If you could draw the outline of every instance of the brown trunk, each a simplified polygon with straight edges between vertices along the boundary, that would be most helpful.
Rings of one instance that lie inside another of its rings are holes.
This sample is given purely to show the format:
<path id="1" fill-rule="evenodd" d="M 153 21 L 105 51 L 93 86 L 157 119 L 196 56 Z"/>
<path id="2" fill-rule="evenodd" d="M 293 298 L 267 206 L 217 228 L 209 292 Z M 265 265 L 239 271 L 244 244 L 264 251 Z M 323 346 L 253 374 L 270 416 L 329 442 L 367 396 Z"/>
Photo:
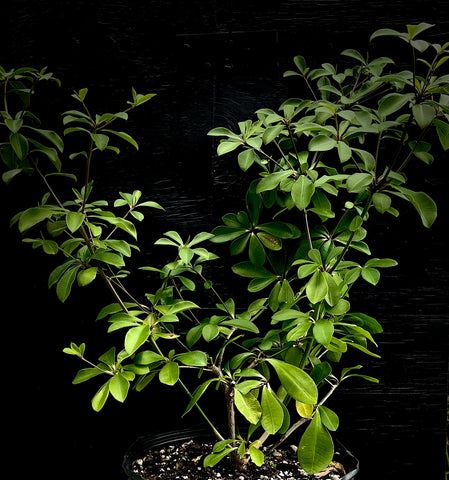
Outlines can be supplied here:
<path id="1" fill-rule="evenodd" d="M 225 386 L 225 394 L 227 410 L 228 426 L 228 433 L 230 439 L 236 440 L 235 412 L 234 403 L 234 389 L 231 387 Z M 244 463 L 237 452 L 237 450 L 235 450 L 230 454 L 231 460 L 237 472 L 244 468 Z"/>

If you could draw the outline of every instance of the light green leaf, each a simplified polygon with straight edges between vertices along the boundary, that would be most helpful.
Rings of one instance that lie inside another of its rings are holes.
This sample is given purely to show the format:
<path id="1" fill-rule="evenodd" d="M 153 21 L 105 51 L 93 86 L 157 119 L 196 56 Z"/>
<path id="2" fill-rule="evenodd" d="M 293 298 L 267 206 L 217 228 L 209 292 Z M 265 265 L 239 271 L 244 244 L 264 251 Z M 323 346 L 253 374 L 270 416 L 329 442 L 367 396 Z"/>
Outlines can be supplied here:
<path id="1" fill-rule="evenodd" d="M 125 337 L 125 349 L 127 353 L 131 355 L 136 352 L 137 349 L 146 342 L 150 334 L 150 325 L 140 325 L 129 329 Z"/>
<path id="2" fill-rule="evenodd" d="M 362 268 L 361 273 L 362 276 L 365 280 L 373 285 L 376 285 L 379 281 L 380 277 L 380 273 L 377 269 L 369 267 L 364 267 L 366 268 Z"/>
<path id="3" fill-rule="evenodd" d="M 262 408 L 259 402 L 255 396 L 251 392 L 245 395 L 244 395 L 237 390 L 234 390 L 234 395 L 235 405 L 238 411 L 252 424 L 257 424 L 261 417 L 262 413 Z"/>
<path id="4" fill-rule="evenodd" d="M 217 150 L 217 155 L 220 156 L 230 152 L 242 145 L 241 141 L 240 140 L 238 141 L 223 141 L 218 145 Z"/>
<path id="5" fill-rule="evenodd" d="M 109 390 L 113 397 L 118 401 L 123 403 L 127 396 L 129 389 L 129 381 L 119 372 L 113 376 L 109 383 Z"/>
<path id="6" fill-rule="evenodd" d="M 256 189 L 256 193 L 260 193 L 271 190 L 275 189 L 279 184 L 283 180 L 289 177 L 293 173 L 291 170 L 283 171 L 272 173 L 263 177 L 258 183 Z"/>
<path id="7" fill-rule="evenodd" d="M 92 257 L 93 258 L 97 260 L 117 267 L 121 267 L 125 265 L 122 255 L 110 252 L 103 249 L 100 249 L 96 251 Z"/>
<path id="8" fill-rule="evenodd" d="M 334 326 L 331 320 L 324 319 L 320 319 L 313 325 L 313 334 L 316 341 L 321 344 L 326 346 L 330 344 L 334 331 Z"/>
<path id="9" fill-rule="evenodd" d="M 273 276 L 268 270 L 261 266 L 256 266 L 249 262 L 242 262 L 237 264 L 232 267 L 233 272 L 241 276 L 251 278 L 269 278 Z"/>
<path id="10" fill-rule="evenodd" d="M 173 386 L 177 382 L 179 378 L 179 365 L 175 362 L 167 362 L 162 368 L 159 373 L 159 378 L 160 382 L 169 386 Z"/>
<path id="11" fill-rule="evenodd" d="M 204 352 L 200 351 L 192 351 L 190 352 L 182 353 L 176 356 L 176 359 L 185 365 L 192 366 L 206 367 L 208 363 L 207 356 Z"/>
<path id="12" fill-rule="evenodd" d="M 50 218 L 54 213 L 51 209 L 42 207 L 34 207 L 24 211 L 20 216 L 18 225 L 19 231 L 23 233 L 25 231 L 44 220 Z"/>
<path id="13" fill-rule="evenodd" d="M 213 453 L 206 456 L 203 463 L 204 467 L 214 467 L 220 461 L 235 449 L 231 448 L 228 448 L 218 453 Z"/>
<path id="14" fill-rule="evenodd" d="M 315 188 L 313 183 L 309 178 L 302 174 L 299 179 L 295 181 L 292 188 L 291 193 L 293 201 L 299 210 L 304 210 L 309 204 L 315 191 Z"/>
<path id="15" fill-rule="evenodd" d="M 265 457 L 262 451 L 258 448 L 252 445 L 250 445 L 249 451 L 251 460 L 259 467 L 260 467 L 264 464 Z"/>
<path id="16" fill-rule="evenodd" d="M 87 285 L 91 283 L 96 277 L 96 276 L 98 269 L 97 267 L 90 267 L 79 272 L 77 277 L 78 285 L 82 287 Z"/>
<path id="17" fill-rule="evenodd" d="M 68 212 L 66 216 L 66 222 L 67 226 L 72 233 L 76 232 L 83 223 L 84 221 L 85 215 L 81 212 Z"/>
<path id="18" fill-rule="evenodd" d="M 267 359 L 266 361 L 272 365 L 276 372 L 283 387 L 284 387 L 288 394 L 298 401 L 309 404 L 316 404 L 318 397 L 318 392 L 315 383 L 310 376 L 298 367 L 276 359 Z"/>
<path id="19" fill-rule="evenodd" d="M 328 292 L 328 286 L 325 278 L 321 271 L 318 269 L 307 283 L 306 288 L 306 294 L 311 303 L 314 304 L 318 303 L 325 298 Z"/>
<path id="20" fill-rule="evenodd" d="M 86 368 L 78 371 L 72 383 L 75 384 L 79 384 L 89 380 L 103 373 L 99 369 L 95 368 Z M 69 351 L 65 352 L 67 353 L 74 354 Z"/>
<path id="21" fill-rule="evenodd" d="M 81 266 L 77 264 L 76 266 L 69 268 L 61 277 L 57 284 L 56 291 L 57 296 L 60 301 L 64 303 L 70 294 L 72 286 L 76 278 L 78 270 Z"/>
<path id="22" fill-rule="evenodd" d="M 261 403 L 262 411 L 261 424 L 265 431 L 270 434 L 274 434 L 279 431 L 283 424 L 284 416 L 283 408 L 282 407 L 272 391 L 269 387 L 265 386 L 262 390 Z"/>
<path id="23" fill-rule="evenodd" d="M 301 438 L 298 449 L 298 459 L 302 467 L 310 474 L 315 474 L 325 469 L 332 461 L 334 450 L 332 438 L 322 423 L 319 410 L 317 410 L 312 420 Z"/>
<path id="24" fill-rule="evenodd" d="M 163 356 L 155 352 L 148 350 L 137 353 L 134 359 L 134 363 L 137 365 L 147 365 L 164 360 Z"/>
<path id="25" fill-rule="evenodd" d="M 92 400 L 92 407 L 94 411 L 99 412 L 103 407 L 109 395 L 109 381 L 103 385 L 95 395 Z"/>
<path id="26" fill-rule="evenodd" d="M 230 320 L 221 322 L 220 325 L 225 325 L 234 327 L 243 330 L 252 332 L 257 334 L 259 331 L 258 327 L 252 322 L 251 321 L 239 318 L 238 318 Z"/>

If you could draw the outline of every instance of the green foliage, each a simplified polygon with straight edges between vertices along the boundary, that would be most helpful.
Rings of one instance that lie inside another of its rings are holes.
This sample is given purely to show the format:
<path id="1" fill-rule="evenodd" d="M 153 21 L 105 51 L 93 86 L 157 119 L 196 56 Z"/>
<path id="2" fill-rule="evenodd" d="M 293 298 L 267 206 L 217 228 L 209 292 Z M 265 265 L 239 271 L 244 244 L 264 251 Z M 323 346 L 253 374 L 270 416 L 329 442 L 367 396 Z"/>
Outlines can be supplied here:
<path id="1" fill-rule="evenodd" d="M 125 287 L 127 261 L 137 246 L 137 222 L 144 220 L 145 209 L 164 210 L 156 201 L 141 201 L 142 191 L 120 192 L 110 207 L 107 200 L 94 200 L 90 175 L 92 159 L 109 151 L 119 155 L 121 143 L 138 149 L 137 141 L 114 125 L 128 120 L 128 114 L 154 96 L 134 92 L 124 111 L 92 115 L 86 105 L 88 91 L 85 87 L 72 95 L 77 106 L 62 113 L 63 134 L 41 128 L 40 121 L 30 109 L 31 93 L 40 81 L 56 79 L 44 69 L 0 70 L 0 79 L 5 93 L 0 125 L 3 134 L 0 155 L 6 169 L 2 179 L 9 185 L 21 174 L 38 174 L 49 191 L 40 201 L 16 215 L 12 221 L 23 234 L 32 236 L 23 240 L 62 261 L 49 275 L 48 284 L 63 303 L 77 287 L 85 288 L 103 279 L 114 299 L 98 313 L 97 319 L 108 323 L 108 332 L 123 332 L 121 348 L 112 347 L 94 363 L 85 357 L 86 346 L 73 344 L 63 351 L 89 364 L 76 375 L 74 383 L 103 379 L 92 399 L 92 408 L 101 411 L 110 397 L 124 403 L 131 388 L 140 392 L 156 381 L 170 388 L 178 386 L 187 394 L 185 414 L 195 407 L 217 435 L 217 442 L 203 464 L 210 468 L 229 455 L 237 467 L 249 460 L 260 466 L 264 462 L 263 443 L 273 435 L 277 446 L 297 430 L 301 432 L 297 457 L 310 474 L 325 469 L 333 457 L 332 433 L 339 427 L 339 416 L 324 404 L 342 382 L 354 377 L 377 383 L 378 379 L 358 373 L 363 365 L 345 366 L 345 352 L 377 357 L 375 335 L 383 332 L 379 322 L 363 313 L 351 311 L 350 295 L 359 280 L 374 286 L 380 281 L 382 269 L 397 266 L 394 259 L 374 257 L 366 240 L 368 230 L 375 227 L 375 214 L 398 216 L 403 204 L 410 204 L 417 212 L 426 228 L 431 226 L 437 215 L 436 205 L 426 192 L 411 190 L 404 171 L 412 161 L 433 164 L 433 143 L 449 149 L 449 76 L 442 73 L 448 54 L 448 44 L 441 46 L 416 38 L 431 25 L 408 25 L 405 33 L 383 28 L 370 38 L 393 37 L 408 43 L 415 59 L 410 71 L 396 71 L 394 61 L 386 57 L 372 59 L 351 48 L 342 52 L 343 70 L 326 62 L 313 70 L 302 56 L 294 57 L 295 68 L 284 75 L 305 82 L 311 98 L 290 98 L 277 109 L 258 108 L 255 119 L 238 123 L 235 133 L 228 127 L 216 127 L 208 133 L 218 139 L 217 155 L 235 155 L 242 171 L 252 179 L 240 211 L 224 215 L 220 227 L 185 238 L 172 229 L 155 241 L 155 246 L 173 251 L 173 260 L 164 265 L 141 267 L 154 279 L 144 300 L 137 300 Z M 207 244 L 229 244 L 230 255 L 238 258 L 231 271 L 248 281 L 246 299 L 221 297 L 213 275 L 213 264 L 219 257 L 209 250 Z M 230 420 L 228 435 L 220 434 L 200 404 L 211 384 L 224 393 L 229 418 L 236 416 L 240 429 Z M 65 173 L 66 159 L 85 164 L 85 175 L 80 183 L 73 173 Z M 204 289 L 214 300 L 206 307 L 194 299 Z M 197 383 L 185 385 L 185 370 L 198 370 Z M 73 137 L 74 152 L 65 152 L 63 137 Z M 70 199 L 57 194 L 69 182 L 72 186 Z"/>

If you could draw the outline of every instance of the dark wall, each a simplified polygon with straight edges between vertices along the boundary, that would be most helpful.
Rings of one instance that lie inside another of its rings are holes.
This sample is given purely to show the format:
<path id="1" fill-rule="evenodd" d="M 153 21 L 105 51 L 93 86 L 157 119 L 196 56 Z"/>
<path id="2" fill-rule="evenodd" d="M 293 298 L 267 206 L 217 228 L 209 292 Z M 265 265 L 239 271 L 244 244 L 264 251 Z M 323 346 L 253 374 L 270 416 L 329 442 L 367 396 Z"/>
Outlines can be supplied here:
<path id="1" fill-rule="evenodd" d="M 385 27 L 403 29 L 405 24 L 423 21 L 437 24 L 428 35 L 439 44 L 449 40 L 449 7 L 447 1 L 340 1 L 184 1 L 48 1 L 13 0 L 0 8 L 2 23 L 0 62 L 5 68 L 26 65 L 39 67 L 47 65 L 62 81 L 62 87 L 49 102 L 49 108 L 67 109 L 71 90 L 88 87 L 93 111 L 121 109 L 133 85 L 139 93 L 155 92 L 158 96 L 134 116 L 128 127 L 141 145 L 138 155 L 131 151 L 119 160 L 108 158 L 96 184 L 105 197 L 120 189 L 140 188 L 147 196 L 163 204 L 168 213 L 157 217 L 140 233 L 150 245 L 157 237 L 155 230 L 173 226 L 183 233 L 211 229 L 225 211 L 237 209 L 245 181 L 232 158 L 215 158 L 215 144 L 205 133 L 215 126 L 233 127 L 237 121 L 248 119 L 258 107 L 276 107 L 297 88 L 281 76 L 298 53 L 314 64 L 336 61 L 339 52 L 352 46 L 363 51 L 373 30 Z M 360 291 L 360 308 L 380 320 L 385 330 L 378 343 L 382 359 L 372 361 L 365 372 L 381 379 L 380 385 L 355 382 L 337 393 L 332 403 L 341 416 L 340 437 L 361 460 L 361 480 L 435 479 L 443 477 L 449 341 L 447 234 L 447 192 L 448 154 L 441 155 L 431 169 L 414 171 L 417 188 L 429 192 L 439 205 L 440 215 L 430 232 L 424 229 L 414 212 L 401 215 L 395 224 L 380 221 L 371 241 L 377 256 L 395 257 L 401 266 L 385 274 L 377 288 Z M 41 478 L 124 479 L 120 457 L 136 436 L 166 424 L 172 429 L 182 425 L 177 415 L 184 405 L 174 405 L 174 414 L 155 411 L 150 392 L 132 396 L 124 406 L 112 403 L 97 415 L 90 408 L 91 385 L 71 386 L 71 379 L 80 365 L 60 352 L 71 341 L 86 341 L 93 352 L 102 347 L 88 340 L 100 338 L 105 329 L 83 305 L 101 308 L 103 292 L 87 292 L 87 296 L 75 294 L 63 308 L 54 302 L 55 294 L 44 285 L 52 264 L 18 241 L 18 235 L 7 227 L 9 217 L 28 201 L 26 187 L 17 194 L 1 186 L 2 203 L 3 302 L 3 377 L 5 460 L 17 478 Z M 172 390 L 156 392 L 166 402 L 173 401 Z M 154 259 L 142 254 L 138 258 L 140 265 Z"/>

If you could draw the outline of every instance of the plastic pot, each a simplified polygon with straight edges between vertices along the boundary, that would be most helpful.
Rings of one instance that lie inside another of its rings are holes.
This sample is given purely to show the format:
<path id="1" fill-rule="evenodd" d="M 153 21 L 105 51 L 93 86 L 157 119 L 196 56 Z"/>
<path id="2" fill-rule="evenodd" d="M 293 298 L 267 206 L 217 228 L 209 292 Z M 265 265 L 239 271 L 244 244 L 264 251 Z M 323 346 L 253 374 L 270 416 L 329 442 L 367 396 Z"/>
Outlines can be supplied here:
<path id="1" fill-rule="evenodd" d="M 138 437 L 125 454 L 123 464 L 123 468 L 129 480 L 144 480 L 144 477 L 137 473 L 132 471 L 132 465 L 135 460 L 145 457 L 149 450 L 158 448 L 167 445 L 171 445 L 188 441 L 192 439 L 210 441 L 212 437 L 209 429 L 188 429 L 176 431 L 156 434 L 149 434 Z M 347 472 L 340 480 L 350 480 L 355 479 L 359 469 L 359 460 L 339 442 L 337 440 L 336 445 L 336 451 L 335 460 L 343 464 Z"/>

